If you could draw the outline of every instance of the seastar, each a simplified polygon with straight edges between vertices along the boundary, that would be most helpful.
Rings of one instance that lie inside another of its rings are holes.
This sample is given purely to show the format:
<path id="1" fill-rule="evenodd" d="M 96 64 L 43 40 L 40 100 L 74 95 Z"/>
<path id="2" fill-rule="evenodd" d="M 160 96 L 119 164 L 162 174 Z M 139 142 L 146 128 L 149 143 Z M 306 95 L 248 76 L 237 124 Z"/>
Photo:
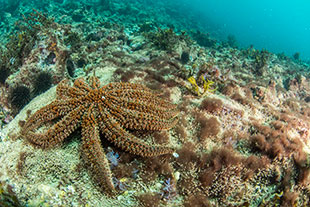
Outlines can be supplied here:
<path id="1" fill-rule="evenodd" d="M 89 79 L 89 86 L 82 77 L 75 80 L 72 87 L 68 80 L 64 80 L 60 82 L 56 89 L 56 99 L 30 116 L 21 130 L 21 135 L 34 145 L 43 148 L 49 148 L 62 143 L 68 136 L 78 128 L 81 127 L 82 147 L 82 155 L 98 183 L 109 192 L 115 192 L 115 187 L 112 181 L 112 175 L 107 157 L 101 144 L 100 133 L 102 133 L 107 140 L 123 150 L 133 154 L 145 157 L 157 156 L 165 154 L 172 154 L 175 149 L 167 147 L 154 145 L 150 145 L 133 135 L 127 130 L 168 130 L 176 124 L 178 112 L 175 105 L 168 102 L 160 97 L 150 89 L 140 84 L 128 83 L 113 83 L 100 87 L 99 79 L 94 76 Z"/>

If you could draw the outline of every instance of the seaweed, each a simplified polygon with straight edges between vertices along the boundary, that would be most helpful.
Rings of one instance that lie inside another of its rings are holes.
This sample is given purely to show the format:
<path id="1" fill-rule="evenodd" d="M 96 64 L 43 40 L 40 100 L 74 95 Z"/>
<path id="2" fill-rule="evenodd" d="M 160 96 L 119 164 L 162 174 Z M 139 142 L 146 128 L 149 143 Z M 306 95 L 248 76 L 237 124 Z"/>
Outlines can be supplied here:
<path id="1" fill-rule="evenodd" d="M 217 42 L 214 38 L 213 40 L 208 33 L 202 33 L 202 32 L 198 30 L 198 31 L 193 32 L 191 35 L 192 37 L 200 46 L 205 47 L 210 47 L 212 48 L 216 46 Z"/>
<path id="2" fill-rule="evenodd" d="M 187 42 L 189 41 L 189 37 L 184 33 L 178 34 L 171 28 L 164 29 L 158 28 L 157 31 L 153 32 L 152 31 L 148 32 L 144 32 L 143 35 L 159 49 L 161 50 L 165 50 L 171 53 L 178 43 L 179 42 L 184 40 Z"/>

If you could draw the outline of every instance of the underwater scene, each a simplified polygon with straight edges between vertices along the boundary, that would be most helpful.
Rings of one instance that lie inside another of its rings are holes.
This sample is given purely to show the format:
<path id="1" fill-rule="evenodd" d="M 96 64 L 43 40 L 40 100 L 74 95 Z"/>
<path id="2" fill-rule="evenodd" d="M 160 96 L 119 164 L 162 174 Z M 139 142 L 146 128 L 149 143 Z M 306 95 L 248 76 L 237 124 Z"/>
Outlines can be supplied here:
<path id="1" fill-rule="evenodd" d="M 202 207 L 310 207 L 310 19 L 308 1 L 263 1 L 144 0 L 0 0 L 0 207 Z"/>

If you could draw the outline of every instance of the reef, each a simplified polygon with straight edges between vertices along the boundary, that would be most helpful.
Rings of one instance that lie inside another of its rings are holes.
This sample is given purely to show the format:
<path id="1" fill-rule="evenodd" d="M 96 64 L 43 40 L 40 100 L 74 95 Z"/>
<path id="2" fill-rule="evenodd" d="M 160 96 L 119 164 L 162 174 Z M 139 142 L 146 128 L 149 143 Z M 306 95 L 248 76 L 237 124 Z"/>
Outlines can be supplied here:
<path id="1" fill-rule="evenodd" d="M 180 12 L 181 5 L 154 3 L 146 5 L 139 1 L 56 1 L 51 3 L 44 0 L 16 4 L 9 8 L 6 3 L 1 19 L 9 25 L 0 27 L 2 46 L 0 58 L 0 203 L 24 206 L 215 206 L 307 206 L 310 201 L 310 83 L 309 64 L 303 61 L 298 54 L 291 57 L 284 54 L 274 54 L 267 50 L 258 50 L 254 46 L 240 48 L 232 35 L 223 41 L 218 40 L 202 26 L 193 26 L 192 18 Z M 27 93 L 27 99 L 12 98 L 15 87 L 23 87 Z"/>

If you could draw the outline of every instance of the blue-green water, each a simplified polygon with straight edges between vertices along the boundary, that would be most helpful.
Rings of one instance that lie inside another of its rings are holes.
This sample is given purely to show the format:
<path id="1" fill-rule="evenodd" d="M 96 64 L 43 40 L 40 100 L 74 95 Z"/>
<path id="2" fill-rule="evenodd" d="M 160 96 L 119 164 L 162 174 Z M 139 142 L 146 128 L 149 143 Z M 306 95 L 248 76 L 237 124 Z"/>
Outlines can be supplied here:
<path id="1" fill-rule="evenodd" d="M 9 0 L 2 0 L 0 3 L 1 10 L 0 15 L 1 27 L 4 27 L 10 21 L 7 19 L 17 17 L 28 10 L 26 8 L 29 4 L 29 12 L 33 7 L 53 15 L 58 16 L 62 13 L 65 15 L 70 15 L 74 9 L 79 9 L 82 14 L 85 9 L 94 9 L 96 15 L 101 15 L 113 21 L 121 21 L 125 19 L 115 19 L 121 15 L 128 16 L 136 20 L 137 24 L 142 22 L 149 21 L 157 22 L 159 27 L 163 24 L 176 27 L 184 30 L 198 29 L 203 32 L 207 32 L 219 40 L 225 40 L 228 35 L 234 35 L 240 46 L 245 47 L 252 45 L 256 48 L 260 49 L 264 48 L 270 51 L 277 53 L 284 52 L 288 57 L 299 51 L 301 59 L 310 60 L 310 2 L 305 0 L 291 1 L 269 1 L 265 0 L 259 1 L 254 1 L 238 0 L 234 1 L 222 0 L 218 1 L 202 0 L 190 0 L 174 1 L 162 0 L 158 1 L 142 0 L 138 1 L 122 0 L 92 0 L 86 1 L 58 0 L 53 1 Z M 59 9 L 59 13 L 55 14 L 55 10 L 51 10 L 52 7 Z M 150 12 L 149 7 L 154 7 L 154 13 Z M 103 12 L 107 7 L 107 3 L 109 8 L 109 12 Z M 160 14 L 156 8 L 161 8 Z M 83 7 L 80 5 L 88 5 Z"/>
<path id="2" fill-rule="evenodd" d="M 223 38 L 230 33 L 234 35 L 242 46 L 247 46 L 252 44 L 257 48 L 264 48 L 277 53 L 284 52 L 288 55 L 291 55 L 296 52 L 300 52 L 302 58 L 309 59 L 310 55 L 310 2 L 305 0 L 289 1 L 277 0 L 271 1 L 265 0 L 255 1 L 237 0 L 233 1 L 225 0 L 214 1 L 206 0 L 193 0 L 192 8 L 201 14 L 201 20 L 207 23 L 212 21 L 213 25 L 212 29 L 219 37 Z"/>

